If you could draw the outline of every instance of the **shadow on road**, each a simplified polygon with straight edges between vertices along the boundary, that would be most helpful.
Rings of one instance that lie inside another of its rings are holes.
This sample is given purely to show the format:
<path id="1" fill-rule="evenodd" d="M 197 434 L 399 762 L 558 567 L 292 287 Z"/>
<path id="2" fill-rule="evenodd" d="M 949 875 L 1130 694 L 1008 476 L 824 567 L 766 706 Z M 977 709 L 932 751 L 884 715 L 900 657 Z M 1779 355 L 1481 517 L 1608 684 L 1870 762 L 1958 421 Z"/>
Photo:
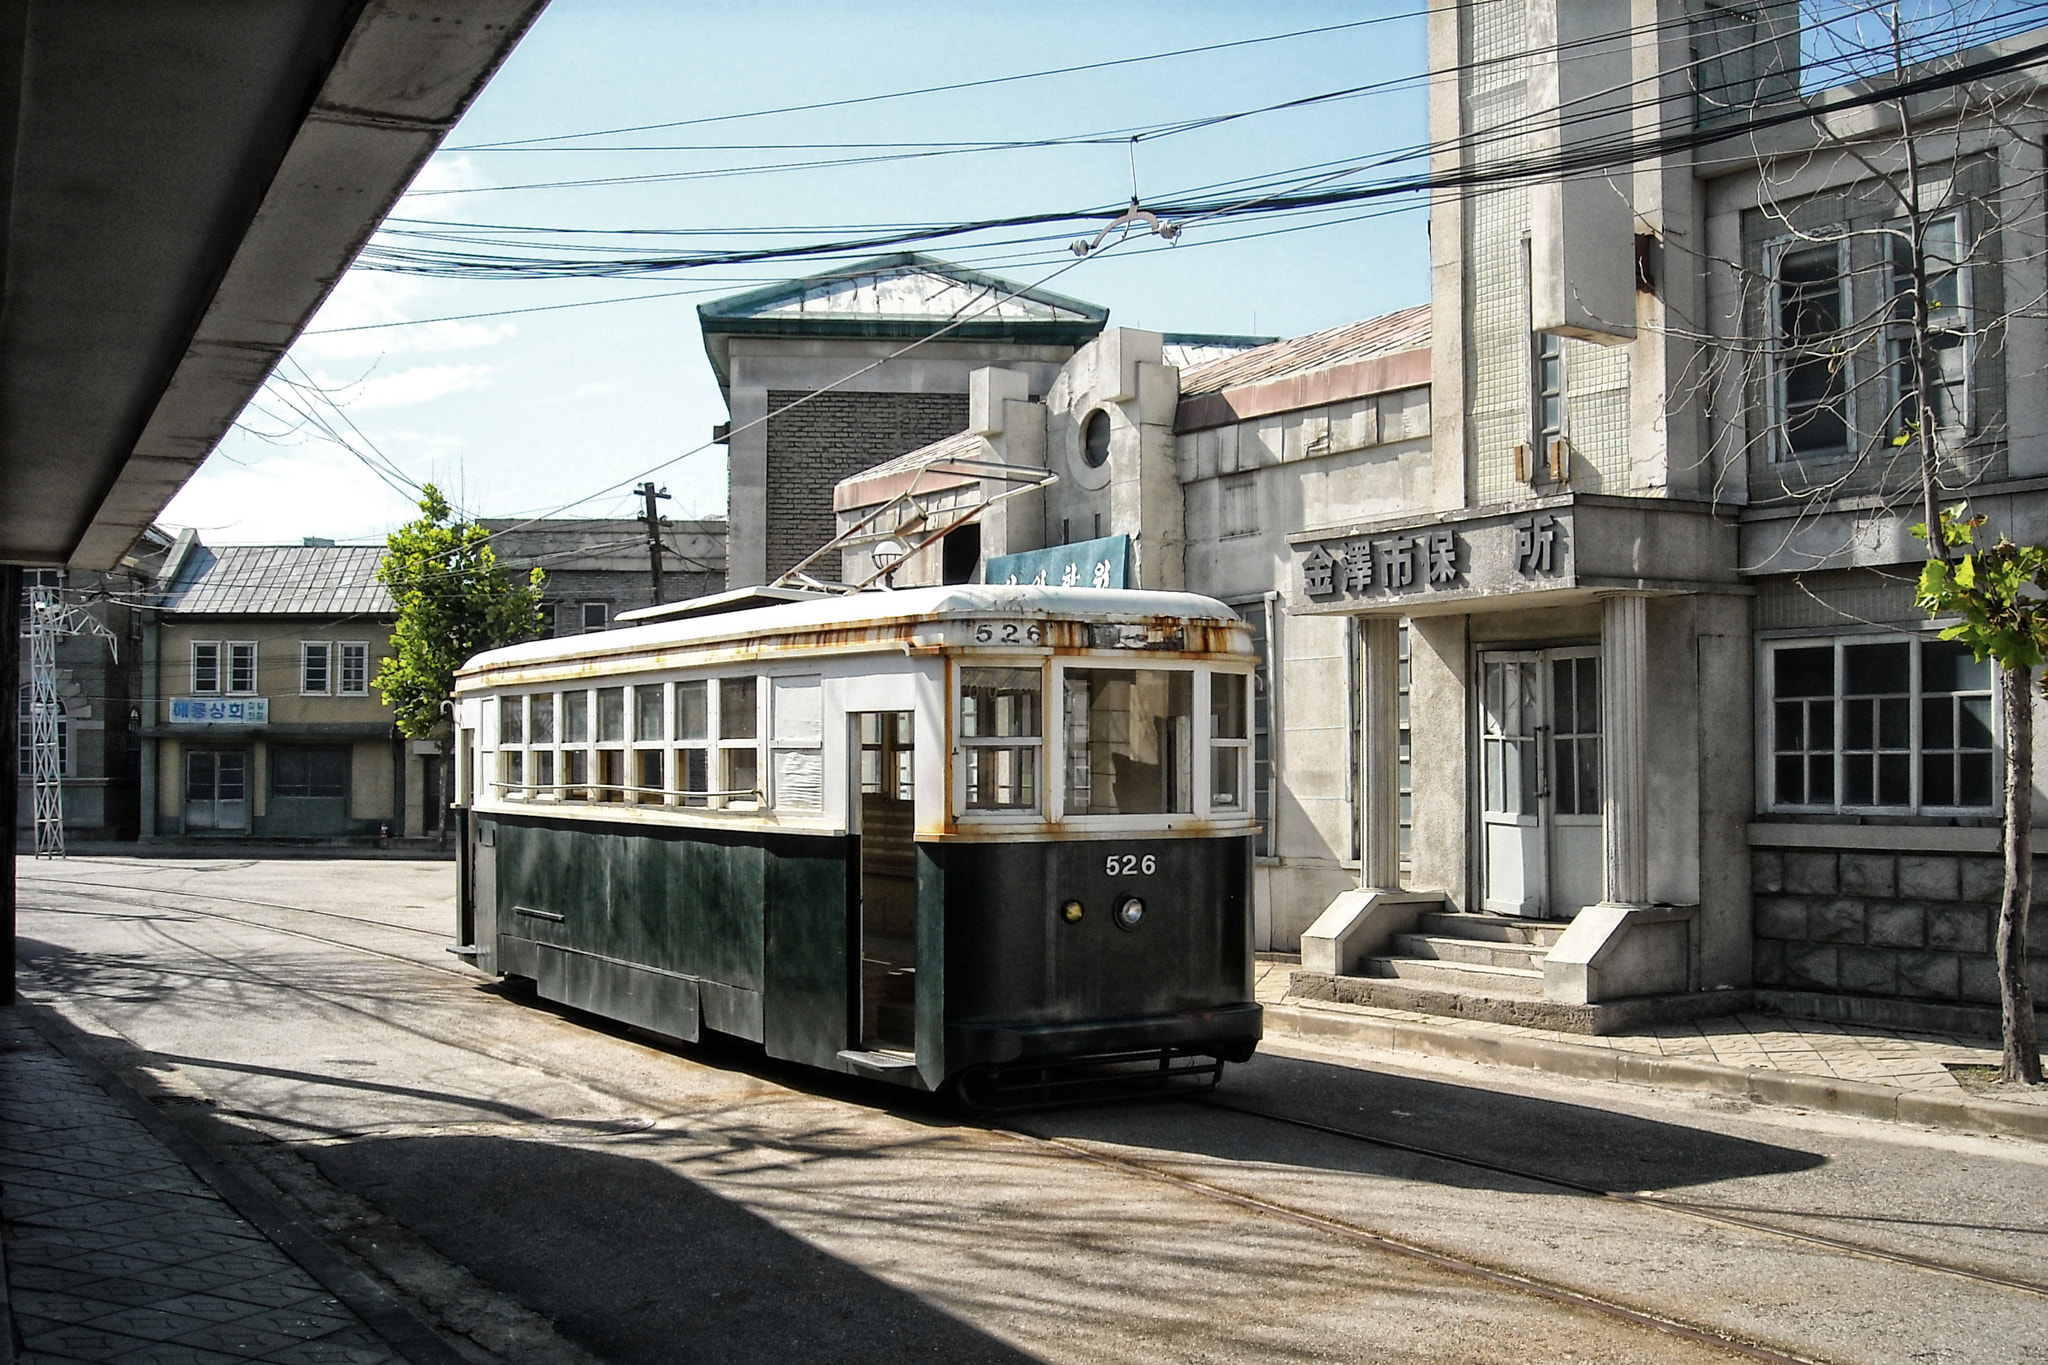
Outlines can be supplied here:
<path id="1" fill-rule="evenodd" d="M 406 1224 L 441 1253 L 551 1319 L 564 1334 L 618 1365 L 671 1365 L 676 1362 L 862 1362 L 922 1360 L 1020 1363 L 1035 1359 L 815 1246 L 653 1161 L 547 1143 L 486 1136 L 447 1136 L 358 1141 L 306 1151 L 325 1176 Z"/>

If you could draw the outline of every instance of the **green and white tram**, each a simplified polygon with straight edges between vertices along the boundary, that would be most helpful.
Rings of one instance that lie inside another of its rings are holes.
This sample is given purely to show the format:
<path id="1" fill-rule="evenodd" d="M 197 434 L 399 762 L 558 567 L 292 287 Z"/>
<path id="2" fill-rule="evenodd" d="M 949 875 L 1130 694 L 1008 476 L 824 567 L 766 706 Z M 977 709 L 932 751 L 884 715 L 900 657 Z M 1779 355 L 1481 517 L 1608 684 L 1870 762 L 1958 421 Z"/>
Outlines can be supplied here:
<path id="1" fill-rule="evenodd" d="M 982 585 L 817 597 L 704 615 L 706 603 L 653 609 L 646 625 L 495 650 L 472 659 L 457 680 L 464 953 L 484 972 L 531 979 L 541 997 L 687 1041 L 709 1030 L 757 1041 L 774 1057 L 932 1090 L 957 1081 L 972 1096 L 1049 1092 L 1067 1076 L 1217 1077 L 1224 1061 L 1248 1059 L 1262 1032 L 1251 980 L 1251 644 L 1247 628 L 1223 604 L 1191 594 Z"/>

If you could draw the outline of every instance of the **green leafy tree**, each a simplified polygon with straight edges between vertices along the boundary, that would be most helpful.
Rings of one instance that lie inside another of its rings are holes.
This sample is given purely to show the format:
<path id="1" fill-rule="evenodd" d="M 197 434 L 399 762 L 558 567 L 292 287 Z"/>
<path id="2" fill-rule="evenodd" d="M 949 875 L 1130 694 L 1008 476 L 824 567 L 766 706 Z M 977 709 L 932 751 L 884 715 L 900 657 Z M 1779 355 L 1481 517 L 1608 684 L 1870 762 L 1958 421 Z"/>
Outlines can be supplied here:
<path id="1" fill-rule="evenodd" d="M 452 733 L 444 705 L 452 695 L 456 671 L 474 654 L 542 634 L 541 597 L 545 574 L 535 567 L 524 584 L 517 583 L 492 549 L 488 532 L 480 524 L 455 520 L 449 502 L 429 483 L 418 505 L 422 515 L 391 534 L 376 577 L 389 591 L 398 609 L 392 653 L 384 659 L 374 681 L 405 737 L 439 741 L 444 801 L 451 796 L 449 755 Z"/>
<path id="2" fill-rule="evenodd" d="M 1960 618 L 1941 632 L 1941 638 L 1967 643 L 1978 661 L 1994 660 L 2002 675 L 2000 691 L 2005 740 L 2003 839 L 2005 875 L 1996 939 L 2003 1036 L 2002 1079 L 2036 1085 L 2043 1081 L 2038 1034 L 2028 974 L 2027 929 L 2032 897 L 2032 692 L 2043 680 L 2038 672 L 2048 651 L 2048 547 L 2017 545 L 2000 536 L 1995 544 L 1978 547 L 1977 536 L 1987 519 L 1960 506 L 1937 511 L 1936 556 L 1924 564 L 1915 602 L 1931 616 Z M 1926 523 L 1913 528 L 1921 539 L 1932 539 Z"/>

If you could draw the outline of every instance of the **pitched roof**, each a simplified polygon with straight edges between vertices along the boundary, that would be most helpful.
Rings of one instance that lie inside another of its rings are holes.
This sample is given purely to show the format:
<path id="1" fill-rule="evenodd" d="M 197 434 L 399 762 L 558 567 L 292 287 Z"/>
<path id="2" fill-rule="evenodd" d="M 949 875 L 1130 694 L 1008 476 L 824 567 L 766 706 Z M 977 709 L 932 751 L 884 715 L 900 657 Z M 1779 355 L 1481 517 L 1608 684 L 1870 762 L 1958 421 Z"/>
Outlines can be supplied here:
<path id="1" fill-rule="evenodd" d="M 1081 344 L 1101 331 L 1109 316 L 1106 308 L 917 253 L 905 252 L 873 258 L 814 275 L 759 288 L 700 305 L 698 312 L 707 352 L 722 388 L 730 386 L 729 341 L 734 334 L 792 337 L 921 337 L 949 325 L 948 340 L 1012 340 L 1030 344 Z"/>
<path id="2" fill-rule="evenodd" d="M 179 564 L 161 603 L 166 612 L 193 615 L 274 616 L 395 616 L 396 608 L 386 589 L 374 579 L 375 570 L 387 552 L 380 546 L 229 546 L 213 548 L 195 542 Z"/>
<path id="3" fill-rule="evenodd" d="M 1431 310 L 1428 304 L 1293 338 L 1197 364 L 1181 371 L 1181 398 L 1270 382 L 1340 365 L 1428 347 L 1431 341 Z"/>

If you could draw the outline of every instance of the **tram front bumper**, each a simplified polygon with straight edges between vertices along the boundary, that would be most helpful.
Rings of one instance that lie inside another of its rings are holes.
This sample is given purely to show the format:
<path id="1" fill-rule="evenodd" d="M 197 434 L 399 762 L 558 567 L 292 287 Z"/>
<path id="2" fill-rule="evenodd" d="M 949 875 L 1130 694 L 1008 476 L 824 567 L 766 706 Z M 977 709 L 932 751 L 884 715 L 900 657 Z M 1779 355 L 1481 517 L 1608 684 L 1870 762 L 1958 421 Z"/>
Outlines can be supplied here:
<path id="1" fill-rule="evenodd" d="M 1215 1055 L 1231 1062 L 1247 1059 L 1262 1036 L 1262 1008 L 1249 1002 L 1163 1015 L 1063 1023 L 973 1023 L 947 1026 L 947 1069 L 1096 1057 L 1164 1049 Z"/>

